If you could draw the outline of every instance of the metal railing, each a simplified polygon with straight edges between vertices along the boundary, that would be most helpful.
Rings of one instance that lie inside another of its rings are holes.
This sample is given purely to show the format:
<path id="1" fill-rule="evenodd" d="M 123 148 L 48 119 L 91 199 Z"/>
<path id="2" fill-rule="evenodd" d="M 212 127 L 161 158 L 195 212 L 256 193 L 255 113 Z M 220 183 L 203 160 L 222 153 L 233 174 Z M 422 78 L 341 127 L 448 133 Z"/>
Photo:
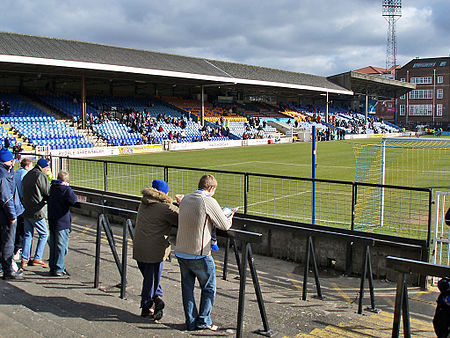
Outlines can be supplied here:
<path id="1" fill-rule="evenodd" d="M 129 237 L 134 240 L 134 228 L 130 218 L 135 218 L 137 214 L 135 210 L 140 202 L 126 196 L 118 196 L 106 195 L 101 192 L 88 189 L 73 188 L 75 192 L 96 201 L 97 203 L 83 201 L 78 203 L 76 207 L 97 214 L 96 247 L 95 259 L 94 288 L 98 288 L 100 282 L 101 244 L 102 234 L 105 234 L 117 268 L 121 278 L 120 289 L 120 298 L 126 299 L 128 243 Z M 261 243 L 263 234 L 237 229 L 231 229 L 224 231 L 217 229 L 218 236 L 227 238 L 227 243 L 231 240 L 233 240 L 240 281 L 237 317 L 237 326 L 236 337 L 243 337 L 243 323 L 244 317 L 247 271 L 247 263 L 250 270 L 253 284 L 261 317 L 263 328 L 254 332 L 270 337 L 276 333 L 270 329 L 268 321 L 263 298 L 252 251 L 251 244 Z M 125 220 L 122 229 L 122 259 L 120 259 L 117 250 L 113 232 L 108 215 L 112 215 L 119 216 Z M 111 202 L 114 204 L 123 204 L 124 208 L 119 208 L 115 206 L 107 206 Z M 227 266 L 228 260 L 228 253 L 224 258 L 224 266 Z M 239 256 L 237 241 L 240 242 L 241 253 Z M 226 277 L 226 273 L 224 268 L 224 280 Z M 226 253 L 229 248 L 227 244 Z"/>
<path id="2" fill-rule="evenodd" d="M 432 193 L 431 189 L 320 179 L 316 179 L 208 169 L 100 160 L 57 157 L 52 160 L 54 171 L 61 169 L 70 171 L 71 183 L 77 186 L 138 196 L 143 188 L 151 185 L 153 179 L 163 179 L 168 181 L 171 195 L 190 193 L 196 189 L 200 176 L 206 173 L 214 174 L 219 182 L 216 198 L 223 205 L 240 208 L 240 212 L 249 215 L 262 216 L 360 231 L 394 235 L 400 237 L 430 240 Z M 315 194 L 311 193 L 314 184 Z"/>
<path id="3" fill-rule="evenodd" d="M 392 337 L 399 337 L 400 327 L 400 321 L 403 315 L 403 329 L 404 337 L 411 337 L 411 332 L 408 295 L 407 288 L 407 274 L 416 273 L 438 277 L 446 277 L 450 276 L 450 267 L 402 258 L 386 256 L 387 266 L 398 272 L 396 294 L 394 314 L 392 333 Z"/>

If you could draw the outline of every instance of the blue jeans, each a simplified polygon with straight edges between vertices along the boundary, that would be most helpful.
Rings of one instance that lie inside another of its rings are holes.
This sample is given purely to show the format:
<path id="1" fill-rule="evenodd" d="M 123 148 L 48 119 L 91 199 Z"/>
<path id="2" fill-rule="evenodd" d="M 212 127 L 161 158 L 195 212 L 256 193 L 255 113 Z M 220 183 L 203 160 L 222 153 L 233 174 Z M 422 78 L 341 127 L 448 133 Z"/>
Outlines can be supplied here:
<path id="1" fill-rule="evenodd" d="M 50 272 L 60 273 L 65 270 L 64 260 L 67 253 L 68 253 L 69 235 L 70 230 L 67 229 L 57 231 L 55 230 L 50 230 L 49 243 L 50 252 L 49 259 L 49 264 Z"/>
<path id="2" fill-rule="evenodd" d="M 13 254 L 16 226 L 16 222 L 12 223 L 8 222 L 9 223 L 0 225 L 0 251 L 1 265 L 3 272 L 4 276 L 11 274 L 12 270 L 11 266 Z"/>
<path id="3" fill-rule="evenodd" d="M 25 218 L 24 229 L 24 241 L 22 255 L 22 260 L 30 260 L 32 245 L 34 229 L 36 229 L 39 237 L 38 238 L 34 259 L 41 260 L 45 246 L 47 242 L 48 235 L 48 231 L 46 221 L 44 218 L 41 219 Z"/>
<path id="4" fill-rule="evenodd" d="M 188 259 L 178 258 L 181 274 L 182 297 L 187 330 L 194 330 L 197 328 L 201 328 L 212 325 L 211 315 L 212 307 L 214 302 L 216 290 L 216 281 L 215 266 L 213 257 L 210 255 L 200 259 Z M 194 287 L 196 278 L 198 279 L 201 289 L 200 307 L 198 312 L 195 301 L 194 294 Z"/>
<path id="5" fill-rule="evenodd" d="M 150 309 L 153 304 L 153 299 L 157 296 L 163 297 L 163 293 L 162 288 L 160 284 L 160 279 L 162 274 L 163 266 L 164 262 L 156 263 L 149 263 L 137 262 L 139 268 L 143 276 L 143 282 L 141 296 L 141 308 L 146 309 Z"/>

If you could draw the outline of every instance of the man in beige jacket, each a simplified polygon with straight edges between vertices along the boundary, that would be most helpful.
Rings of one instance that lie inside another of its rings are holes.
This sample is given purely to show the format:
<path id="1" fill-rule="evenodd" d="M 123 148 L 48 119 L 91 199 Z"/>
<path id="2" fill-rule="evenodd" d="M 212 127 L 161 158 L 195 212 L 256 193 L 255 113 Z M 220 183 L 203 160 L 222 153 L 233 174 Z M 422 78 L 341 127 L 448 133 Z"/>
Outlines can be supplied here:
<path id="1" fill-rule="evenodd" d="M 214 226 L 223 230 L 228 230 L 232 224 L 232 215 L 227 219 L 218 203 L 213 197 L 217 187 L 217 181 L 213 175 L 203 175 L 200 180 L 196 191 L 185 196 L 181 201 L 179 209 L 179 216 L 175 255 L 178 259 L 180 267 L 183 304 L 187 330 L 204 329 L 217 330 L 217 326 L 212 324 L 211 313 L 216 291 L 216 278 L 214 261 L 211 255 L 211 236 Z M 200 306 L 198 310 L 194 298 L 194 286 L 197 277 L 201 288 Z"/>

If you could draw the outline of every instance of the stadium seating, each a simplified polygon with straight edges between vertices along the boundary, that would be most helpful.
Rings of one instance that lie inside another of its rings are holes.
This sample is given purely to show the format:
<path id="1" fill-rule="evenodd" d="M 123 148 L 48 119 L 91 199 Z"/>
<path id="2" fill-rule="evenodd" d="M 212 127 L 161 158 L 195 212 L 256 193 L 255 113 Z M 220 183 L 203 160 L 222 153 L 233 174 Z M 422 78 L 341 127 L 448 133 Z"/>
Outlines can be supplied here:
<path id="1" fill-rule="evenodd" d="M 92 130 L 106 140 L 111 144 L 116 146 L 125 145 L 131 145 L 142 144 L 144 143 L 141 135 L 137 133 L 131 131 L 131 129 L 125 125 L 115 120 L 111 121 L 108 120 L 102 123 L 92 125 Z"/>
<path id="2" fill-rule="evenodd" d="M 82 114 L 82 106 L 80 102 L 75 98 L 67 96 L 61 95 L 63 96 L 51 95 L 42 95 L 38 97 L 44 102 L 49 105 L 56 110 L 61 112 L 70 118 L 80 118 Z M 91 113 L 95 118 L 98 114 L 96 109 L 87 104 L 86 107 L 86 113 L 88 117 Z"/>
<path id="3" fill-rule="evenodd" d="M 8 101 L 11 108 L 9 114 L 0 117 L 0 122 L 9 124 L 14 132 L 34 146 L 45 146 L 51 149 L 61 149 L 84 148 L 94 147 L 93 143 L 88 141 L 85 137 L 80 135 L 72 128 L 68 126 L 62 121 L 57 121 L 51 116 L 22 97 L 14 94 L 0 94 L 0 101 Z"/>

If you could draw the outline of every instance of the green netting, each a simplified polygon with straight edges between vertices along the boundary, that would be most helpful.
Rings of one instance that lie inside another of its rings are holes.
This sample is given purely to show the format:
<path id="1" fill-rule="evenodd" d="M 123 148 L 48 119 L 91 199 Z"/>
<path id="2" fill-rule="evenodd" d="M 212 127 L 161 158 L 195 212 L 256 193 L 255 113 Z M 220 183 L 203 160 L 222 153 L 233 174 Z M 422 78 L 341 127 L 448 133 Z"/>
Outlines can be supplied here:
<path id="1" fill-rule="evenodd" d="M 422 187 L 446 191 L 450 189 L 450 139 L 390 138 L 383 138 L 380 143 L 369 145 L 355 145 L 354 150 L 356 161 L 356 182 L 415 187 Z M 366 229 L 370 227 L 386 226 L 385 221 L 385 216 L 388 206 L 384 197 L 384 189 L 377 187 L 365 187 L 358 192 L 358 202 L 355 209 L 355 226 L 359 229 Z M 411 208 L 415 207 L 412 203 Z"/>

